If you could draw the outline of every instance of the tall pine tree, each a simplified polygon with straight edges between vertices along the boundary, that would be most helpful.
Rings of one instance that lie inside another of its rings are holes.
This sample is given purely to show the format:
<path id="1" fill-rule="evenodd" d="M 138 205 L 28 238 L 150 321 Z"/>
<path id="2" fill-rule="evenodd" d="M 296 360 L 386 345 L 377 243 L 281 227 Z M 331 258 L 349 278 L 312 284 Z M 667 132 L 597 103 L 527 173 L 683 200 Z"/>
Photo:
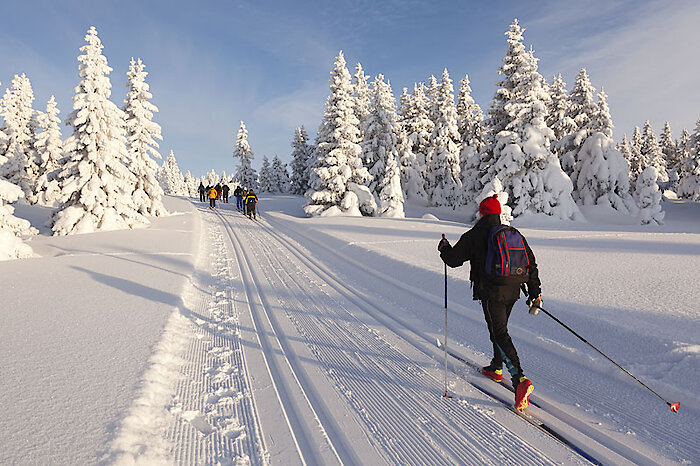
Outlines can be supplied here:
<path id="1" fill-rule="evenodd" d="M 34 98 L 30 80 L 23 74 L 13 78 L 11 85 L 4 94 L 0 108 L 4 124 L 0 129 L 5 135 L 0 146 L 0 154 L 6 156 L 6 161 L 0 168 L 0 176 L 21 188 L 23 192 L 23 198 L 33 195 L 33 185 L 38 167 L 34 159 L 34 152 L 32 146 L 34 123 L 34 111 L 32 107 Z"/>
<path id="2" fill-rule="evenodd" d="M 291 166 L 292 170 L 290 185 L 290 189 L 293 194 L 302 195 L 310 188 L 310 165 L 312 164 L 314 155 L 314 149 L 308 142 L 308 135 L 303 125 L 295 129 L 295 134 L 291 144 L 293 149 Z"/>
<path id="3" fill-rule="evenodd" d="M 110 100 L 111 84 L 108 75 L 112 71 L 102 53 L 103 46 L 95 28 L 91 27 L 84 38 L 87 44 L 79 49 L 83 54 L 78 57 L 80 82 L 76 88 L 73 100 L 73 111 L 67 117 L 66 124 L 72 128 L 73 133 L 65 143 L 68 160 L 61 174 L 62 182 L 62 197 L 65 201 L 61 209 L 54 215 L 52 228 L 55 235 L 87 233 L 95 231 L 129 228 L 149 222 L 137 210 L 132 198 L 134 178 L 126 166 L 128 159 L 124 124 L 124 113 Z"/>
<path id="4" fill-rule="evenodd" d="M 515 217 L 527 213 L 542 213 L 563 219 L 578 219 L 583 218 L 571 195 L 573 187 L 571 181 L 562 170 L 558 159 L 550 149 L 550 142 L 555 134 L 546 126 L 547 104 L 549 99 L 542 76 L 537 72 L 537 60 L 531 51 L 526 51 L 523 45 L 523 30 L 515 19 L 506 33 L 508 48 L 499 73 L 505 77 L 500 81 L 489 112 L 489 133 L 491 140 L 484 160 L 490 161 L 484 185 L 498 177 L 509 196 L 508 202 Z"/>
<path id="5" fill-rule="evenodd" d="M 136 180 L 132 196 L 137 209 L 143 215 L 161 216 L 168 214 L 162 202 L 163 192 L 156 178 L 158 166 L 154 158 L 161 159 L 156 140 L 162 140 L 161 129 L 159 125 L 153 121 L 154 112 L 158 112 L 158 108 L 150 102 L 152 95 L 145 80 L 148 73 L 144 70 L 145 66 L 140 58 L 135 62 L 132 57 L 127 75 L 127 84 L 128 90 L 123 109 L 126 116 L 125 121 L 129 154 L 128 165 Z"/>
<path id="6" fill-rule="evenodd" d="M 255 170 L 252 166 L 252 162 L 254 155 L 248 141 L 248 132 L 243 121 L 240 124 L 233 154 L 234 159 L 240 159 L 240 163 L 237 168 L 236 177 L 237 182 L 246 189 L 258 190 L 257 179 L 257 174 Z"/>
<path id="7" fill-rule="evenodd" d="M 46 112 L 39 115 L 37 120 L 40 131 L 35 138 L 33 143 L 39 170 L 34 189 L 32 202 L 37 202 L 43 205 L 52 206 L 60 199 L 60 187 L 59 178 L 61 162 L 63 158 L 63 142 L 61 138 L 59 112 L 54 96 L 52 95 L 46 106 Z"/>
<path id="8" fill-rule="evenodd" d="M 376 211 L 376 203 L 366 184 L 372 179 L 360 158 L 361 153 L 359 124 L 354 107 L 353 88 L 342 50 L 336 58 L 334 67 L 330 74 L 330 94 L 327 100 L 323 119 L 318 133 L 316 146 L 318 157 L 313 169 L 312 188 L 307 192 L 308 202 L 304 209 L 309 216 L 329 215 L 373 215 Z"/>
<path id="9" fill-rule="evenodd" d="M 460 136 L 458 128 L 456 105 L 454 100 L 453 87 L 448 71 L 444 68 L 441 83 L 433 97 L 435 121 L 435 126 L 430 139 L 430 149 L 428 153 L 427 164 L 426 182 L 431 204 L 435 206 L 446 206 L 457 207 L 462 201 L 462 185 L 460 173 Z"/>

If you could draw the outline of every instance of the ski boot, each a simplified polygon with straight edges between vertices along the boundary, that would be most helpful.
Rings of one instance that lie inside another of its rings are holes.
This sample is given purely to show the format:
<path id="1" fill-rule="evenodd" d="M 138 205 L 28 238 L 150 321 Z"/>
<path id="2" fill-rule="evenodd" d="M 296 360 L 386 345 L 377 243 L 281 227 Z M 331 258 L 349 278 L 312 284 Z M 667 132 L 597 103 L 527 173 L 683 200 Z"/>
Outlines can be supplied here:
<path id="1" fill-rule="evenodd" d="M 529 405 L 529 396 L 534 389 L 534 387 L 527 377 L 521 376 L 516 384 L 514 384 L 515 392 L 515 404 L 514 406 L 516 410 L 521 411 L 525 410 Z"/>
<path id="2" fill-rule="evenodd" d="M 498 367 L 492 364 L 488 366 L 482 367 L 480 373 L 490 378 L 496 382 L 502 382 L 502 370 L 499 365 Z"/>

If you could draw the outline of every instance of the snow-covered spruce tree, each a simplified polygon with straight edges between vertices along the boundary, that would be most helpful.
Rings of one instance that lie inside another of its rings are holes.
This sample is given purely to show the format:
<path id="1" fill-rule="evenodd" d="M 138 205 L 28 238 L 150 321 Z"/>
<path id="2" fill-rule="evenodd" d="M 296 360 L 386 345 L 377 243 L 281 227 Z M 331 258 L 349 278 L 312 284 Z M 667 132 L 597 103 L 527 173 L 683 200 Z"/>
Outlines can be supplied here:
<path id="1" fill-rule="evenodd" d="M 690 199 L 696 201 L 700 201 L 700 119 L 696 124 L 696 128 L 692 137 L 688 133 L 684 128 L 679 145 L 682 149 L 683 158 L 681 164 L 681 169 L 678 192 L 679 197 Z"/>
<path id="2" fill-rule="evenodd" d="M 6 180 L 0 178 L 0 260 L 5 260 L 18 258 L 31 257 L 33 254 L 31 247 L 24 243 L 21 238 L 24 235 L 35 234 L 39 232 L 36 229 L 32 228 L 27 220 L 21 219 L 13 215 L 15 209 L 9 204 L 16 201 L 23 196 L 22 189 Z M 1 152 L 0 154 L 0 169 L 8 160 Z M 0 141 L 5 141 L 5 135 L 0 129 Z"/>
<path id="3" fill-rule="evenodd" d="M 562 219 L 581 219 L 582 216 L 571 195 L 573 187 L 570 179 L 562 170 L 558 159 L 550 149 L 550 142 L 554 132 L 546 126 L 545 120 L 547 112 L 546 104 L 549 98 L 544 86 L 544 80 L 537 70 L 537 61 L 532 51 L 526 51 L 522 43 L 523 31 L 516 19 L 506 33 L 508 48 L 499 73 L 505 77 L 499 82 L 494 101 L 489 110 L 489 130 L 492 141 L 486 150 L 492 152 L 481 160 L 492 160 L 484 179 L 484 184 L 498 177 L 509 196 L 508 202 L 515 217 L 528 213 L 542 213 Z"/>
<path id="4" fill-rule="evenodd" d="M 140 58 L 135 61 L 132 57 L 127 75 L 127 84 L 128 92 L 122 109 L 126 115 L 125 120 L 129 153 L 128 166 L 135 177 L 136 181 L 132 195 L 136 208 L 142 215 L 161 216 L 168 213 L 162 202 L 163 190 L 157 180 L 158 163 L 153 159 L 162 159 L 158 149 L 159 145 L 156 140 L 162 140 L 161 129 L 159 125 L 153 121 L 154 113 L 158 112 L 158 108 L 150 102 L 152 95 L 145 80 L 148 73 L 144 70 L 145 66 Z"/>
<path id="5" fill-rule="evenodd" d="M 401 184 L 400 171 L 395 150 L 391 151 L 386 154 L 385 171 L 381 177 L 381 182 L 379 188 L 379 209 L 381 217 L 401 218 L 405 218 L 404 207 L 404 196 Z"/>
<path id="6" fill-rule="evenodd" d="M 411 166 L 417 177 L 411 174 L 411 178 L 416 182 L 408 184 L 404 178 L 404 187 L 407 197 L 417 199 L 424 202 L 428 202 L 428 196 L 425 190 L 426 166 L 427 155 L 430 148 L 430 139 L 435 125 L 430 118 L 429 108 L 430 102 L 427 98 L 424 83 L 414 84 L 413 92 L 409 98 L 403 97 L 401 101 L 400 116 L 401 125 L 410 145 L 403 151 L 402 160 L 402 171 L 407 162 L 403 158 L 410 147 Z"/>
<path id="7" fill-rule="evenodd" d="M 639 127 L 636 125 L 633 131 L 632 139 L 629 144 L 630 156 L 629 163 L 630 161 L 630 179 L 633 184 L 634 185 L 639 174 L 649 165 L 649 161 L 644 158 L 642 152 L 642 134 Z"/>
<path id="8" fill-rule="evenodd" d="M 592 132 L 574 156 L 576 162 L 571 178 L 574 185 L 573 198 L 581 205 L 604 205 L 624 213 L 636 213 L 636 206 L 630 194 L 629 175 L 629 164 L 623 155 L 616 149 L 612 136 L 614 128 L 607 103 L 607 97 L 602 88 L 598 96 L 598 110 L 591 115 L 588 124 L 588 130 Z"/>
<path id="9" fill-rule="evenodd" d="M 227 184 L 231 181 L 230 180 L 225 171 L 222 171 L 220 178 L 220 182 L 223 186 L 223 184 Z"/>
<path id="10" fill-rule="evenodd" d="M 243 121 L 241 121 L 233 153 L 234 159 L 239 159 L 240 163 L 237 168 L 236 177 L 237 182 L 242 186 L 248 189 L 258 190 L 257 179 L 258 177 L 256 171 L 252 166 L 252 162 L 254 155 L 248 141 L 248 132 Z"/>
<path id="11" fill-rule="evenodd" d="M 457 207 L 462 201 L 462 186 L 460 172 L 460 137 L 457 124 L 457 115 L 452 83 L 448 71 L 444 69 L 440 86 L 434 98 L 436 120 L 434 129 L 430 139 L 430 149 L 427 160 L 426 184 L 431 204 L 435 206 L 446 206 Z"/>
<path id="12" fill-rule="evenodd" d="M 355 97 L 354 106 L 355 115 L 359 122 L 360 135 L 358 140 L 363 141 L 364 139 L 364 131 L 366 123 L 366 119 L 370 111 L 370 107 L 371 93 L 367 77 L 365 74 L 361 64 L 357 62 L 352 82 L 352 91 Z"/>
<path id="13" fill-rule="evenodd" d="M 0 129 L 5 135 L 0 146 L 0 154 L 6 156 L 6 161 L 0 168 L 0 176 L 21 188 L 23 192 L 23 197 L 31 197 L 33 192 L 33 185 L 38 174 L 38 167 L 35 160 L 32 144 L 35 121 L 33 121 L 35 111 L 32 107 L 34 98 L 30 80 L 23 74 L 19 76 L 15 75 L 9 88 L 5 92 L 0 109 L 4 124 Z"/>
<path id="14" fill-rule="evenodd" d="M 258 174 L 258 184 L 260 192 L 273 192 L 270 175 L 271 169 L 269 159 L 264 154 L 261 168 Z"/>
<path id="15" fill-rule="evenodd" d="M 310 165 L 314 156 L 313 148 L 308 142 L 308 135 L 303 125 L 295 129 L 295 134 L 291 144 L 293 149 L 291 166 L 292 170 L 290 185 L 290 192 L 299 195 L 303 195 L 310 188 Z"/>
<path id="16" fill-rule="evenodd" d="M 160 183 L 165 193 L 166 194 L 176 196 L 188 196 L 189 192 L 187 187 L 186 187 L 183 175 L 182 175 L 175 157 L 173 151 L 171 150 L 160 171 Z"/>
<path id="17" fill-rule="evenodd" d="M 663 224 L 663 219 L 665 214 L 662 210 L 661 203 L 662 195 L 657 184 L 658 176 L 656 169 L 651 166 L 644 169 L 638 178 L 635 190 L 635 195 L 640 209 L 639 216 L 642 224 Z"/>
<path id="18" fill-rule="evenodd" d="M 485 137 L 482 126 L 483 118 L 483 113 L 480 107 L 472 98 L 468 75 L 461 80 L 457 101 L 457 109 L 458 128 L 461 143 L 460 160 L 460 172 L 463 189 L 463 203 L 470 204 L 483 187 L 480 182 L 481 176 L 479 155 L 485 146 Z"/>
<path id="19" fill-rule="evenodd" d="M 286 164 L 282 163 L 281 159 L 276 154 L 273 158 L 270 171 L 270 177 L 272 192 L 279 193 L 285 193 L 289 192 L 290 180 Z"/>
<path id="20" fill-rule="evenodd" d="M 37 203 L 48 206 L 52 206 L 59 201 L 61 193 L 59 179 L 61 161 L 64 156 L 60 127 L 59 111 L 53 94 L 47 104 L 45 113 L 41 112 L 37 117 L 37 123 L 40 130 L 34 138 L 33 144 L 38 166 L 38 175 L 30 202 Z"/>
<path id="21" fill-rule="evenodd" d="M 570 102 L 568 93 L 566 89 L 566 84 L 560 74 L 554 76 L 550 88 L 550 102 L 548 106 L 547 126 L 553 130 L 555 142 L 561 140 L 563 137 L 576 131 L 577 125 L 569 115 Z M 557 146 L 553 142 L 553 151 L 560 155 L 554 146 Z"/>
<path id="22" fill-rule="evenodd" d="M 671 127 L 669 122 L 666 122 L 663 130 L 660 136 L 659 141 L 666 164 L 667 170 L 669 171 L 678 169 L 678 165 L 680 161 L 677 153 L 675 140 L 673 139 Z"/>
<path id="23" fill-rule="evenodd" d="M 632 157 L 631 154 L 630 143 L 625 133 L 622 140 L 617 144 L 616 148 L 623 156 L 630 166 Z"/>
<path id="24" fill-rule="evenodd" d="M 212 169 L 207 173 L 206 178 L 205 186 L 212 186 L 212 187 L 219 183 L 220 181 L 219 175 Z"/>
<path id="25" fill-rule="evenodd" d="M 642 142 L 641 149 L 642 159 L 647 162 L 647 166 L 652 166 L 657 170 L 658 180 L 663 182 L 668 181 L 668 176 L 666 170 L 666 162 L 662 151 L 650 122 L 647 120 L 645 123 L 642 134 Z"/>
<path id="26" fill-rule="evenodd" d="M 594 99 L 595 89 L 592 85 L 588 76 L 585 68 L 582 68 L 577 76 L 574 87 L 569 96 L 569 106 L 564 118 L 568 118 L 567 122 L 573 121 L 575 126 L 570 133 L 562 135 L 564 136 L 554 144 L 555 151 L 561 155 L 561 161 L 562 167 L 569 176 L 574 172 L 577 161 L 576 155 L 587 138 L 592 134 L 591 121 L 593 117 L 598 111 L 598 107 Z"/>
<path id="27" fill-rule="evenodd" d="M 199 194 L 198 193 L 198 187 L 199 183 L 193 176 L 189 170 L 188 170 L 184 176 L 184 182 L 186 187 L 186 191 L 188 196 L 194 198 L 198 198 Z"/>
<path id="28" fill-rule="evenodd" d="M 378 74 L 372 82 L 372 88 L 370 110 L 365 118 L 364 133 L 364 139 L 361 144 L 363 161 L 373 179 L 369 185 L 370 192 L 378 196 L 383 186 L 382 179 L 386 171 L 386 162 L 389 157 L 397 158 L 398 149 L 397 140 L 398 125 L 394 97 L 389 83 L 385 82 L 383 74 Z"/>
<path id="29" fill-rule="evenodd" d="M 680 165 L 681 159 L 674 140 L 669 122 L 666 122 L 663 130 L 660 136 L 659 141 L 666 165 L 669 181 L 667 189 L 676 193 L 678 189 Z"/>
<path id="30" fill-rule="evenodd" d="M 52 228 L 55 235 L 81 234 L 101 230 L 125 229 L 149 222 L 138 212 L 132 198 L 134 177 L 125 164 L 128 160 L 125 133 L 124 113 L 110 100 L 111 86 L 108 74 L 112 71 L 102 53 L 103 46 L 95 28 L 91 26 L 85 37 L 87 44 L 79 49 L 83 54 L 78 57 L 80 82 L 76 88 L 73 100 L 73 111 L 67 117 L 66 123 L 74 131 L 64 144 L 68 160 L 60 175 L 63 203 L 61 209 L 54 215 Z"/>
<path id="31" fill-rule="evenodd" d="M 327 99 L 323 119 L 319 129 L 316 146 L 318 157 L 313 171 L 312 188 L 307 192 L 308 202 L 304 210 L 310 216 L 347 215 L 374 215 L 376 211 L 376 202 L 366 185 L 372 179 L 359 157 L 361 153 L 359 123 L 354 111 L 354 99 L 352 95 L 352 87 L 342 50 L 336 58 L 334 67 L 330 74 L 330 94 Z"/>

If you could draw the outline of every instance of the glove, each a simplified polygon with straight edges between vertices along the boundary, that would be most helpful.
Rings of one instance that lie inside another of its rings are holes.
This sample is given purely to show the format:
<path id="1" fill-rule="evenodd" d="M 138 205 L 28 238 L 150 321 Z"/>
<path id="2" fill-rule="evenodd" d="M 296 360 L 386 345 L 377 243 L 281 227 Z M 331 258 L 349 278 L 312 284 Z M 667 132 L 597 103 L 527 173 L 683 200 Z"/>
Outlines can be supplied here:
<path id="1" fill-rule="evenodd" d="M 529 314 L 532 315 L 536 315 L 538 314 L 543 301 L 541 295 L 539 295 L 539 296 L 532 300 L 528 299 L 526 303 L 529 307 Z"/>
<path id="2" fill-rule="evenodd" d="M 448 240 L 443 235 L 441 240 L 438 245 L 437 249 L 441 252 L 444 247 L 446 246 L 450 246 L 450 244 Z"/>

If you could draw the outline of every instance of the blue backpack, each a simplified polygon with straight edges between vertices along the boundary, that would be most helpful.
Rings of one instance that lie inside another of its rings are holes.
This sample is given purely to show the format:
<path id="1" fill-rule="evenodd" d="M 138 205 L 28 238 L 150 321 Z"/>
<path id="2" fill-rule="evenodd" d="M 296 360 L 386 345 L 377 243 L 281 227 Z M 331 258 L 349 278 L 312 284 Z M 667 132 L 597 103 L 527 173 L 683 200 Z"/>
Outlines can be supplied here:
<path id="1" fill-rule="evenodd" d="M 524 238 L 518 230 L 510 226 L 504 225 L 496 225 L 489 231 L 487 253 L 485 265 L 487 281 L 497 285 L 519 285 L 527 282 L 529 278 L 530 262 L 525 245 Z"/>

